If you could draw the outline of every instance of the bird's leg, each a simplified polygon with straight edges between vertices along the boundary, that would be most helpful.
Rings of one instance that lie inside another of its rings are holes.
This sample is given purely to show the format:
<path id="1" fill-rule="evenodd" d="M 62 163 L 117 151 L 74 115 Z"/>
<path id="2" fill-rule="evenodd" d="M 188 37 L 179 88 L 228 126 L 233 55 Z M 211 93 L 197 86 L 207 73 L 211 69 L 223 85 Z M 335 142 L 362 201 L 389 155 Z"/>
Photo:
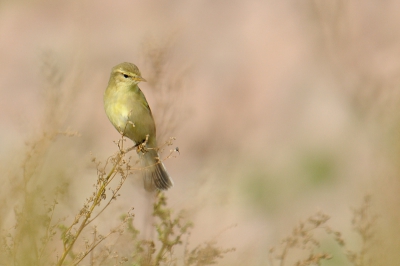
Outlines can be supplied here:
<path id="1" fill-rule="evenodd" d="M 137 149 L 137 153 L 142 152 L 140 153 L 145 153 L 147 152 L 149 148 L 146 147 L 149 135 L 146 135 L 146 139 L 141 143 L 136 144 L 133 146 L 127 149 L 122 151 L 123 154 L 127 153 L 136 148 Z"/>
<path id="2" fill-rule="evenodd" d="M 126 136 L 125 133 L 129 124 L 130 125 L 133 127 L 135 127 L 134 123 L 132 121 L 128 120 L 127 121 L 126 123 L 123 131 L 120 129 L 119 131 L 123 139 Z M 125 150 L 122 150 L 122 153 L 127 153 L 132 150 L 138 146 L 138 144 L 135 144 L 135 145 Z M 129 113 L 128 117 L 130 117 L 132 112 L 132 109 Z M 121 148 L 120 149 L 121 151 Z"/>
<path id="3" fill-rule="evenodd" d="M 147 142 L 149 137 L 149 136 L 147 133 L 146 138 L 143 142 L 138 145 L 134 145 L 137 146 L 137 152 L 138 154 L 140 152 L 145 153 L 149 150 L 146 147 Z"/>

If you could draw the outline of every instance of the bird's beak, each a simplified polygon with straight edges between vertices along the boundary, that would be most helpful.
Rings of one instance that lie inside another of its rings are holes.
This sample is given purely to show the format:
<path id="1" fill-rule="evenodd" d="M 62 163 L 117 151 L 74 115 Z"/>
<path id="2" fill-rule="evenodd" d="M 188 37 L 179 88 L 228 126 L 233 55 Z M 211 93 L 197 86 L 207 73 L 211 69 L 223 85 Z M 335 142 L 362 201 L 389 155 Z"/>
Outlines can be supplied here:
<path id="1" fill-rule="evenodd" d="M 147 82 L 145 79 L 140 76 L 138 76 L 134 78 L 132 79 L 136 81 Z"/>

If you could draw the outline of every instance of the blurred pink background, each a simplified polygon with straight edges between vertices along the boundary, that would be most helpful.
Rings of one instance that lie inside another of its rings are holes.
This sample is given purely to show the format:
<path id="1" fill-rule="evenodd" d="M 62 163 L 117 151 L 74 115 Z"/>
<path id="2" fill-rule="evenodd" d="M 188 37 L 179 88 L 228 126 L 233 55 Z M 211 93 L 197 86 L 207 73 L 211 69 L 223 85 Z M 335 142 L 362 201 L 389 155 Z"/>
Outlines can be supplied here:
<path id="1" fill-rule="evenodd" d="M 176 137 L 174 146 L 179 146 L 180 155 L 164 163 L 175 181 L 175 187 L 167 192 L 170 205 L 177 210 L 185 208 L 195 225 L 192 242 L 206 241 L 231 225 L 237 225 L 218 236 L 219 244 L 225 248 L 236 247 L 236 251 L 227 255 L 223 261 L 224 265 L 266 265 L 268 248 L 279 243 L 299 221 L 320 210 L 331 215 L 330 224 L 350 239 L 357 238 L 351 231 L 351 207 L 358 206 L 364 194 L 372 194 L 388 229 L 398 222 L 399 184 L 399 107 L 400 22 L 398 14 L 400 3 L 396 1 L 337 1 L 333 2 L 315 1 L 93 1 L 0 1 L 0 157 L 4 161 L 17 160 L 26 139 L 40 132 L 43 106 L 42 88 L 46 85 L 41 68 L 43 54 L 50 50 L 62 70 L 71 74 L 71 80 L 78 80 L 78 93 L 65 110 L 69 115 L 61 127 L 80 132 L 80 137 L 60 140 L 65 155 L 59 155 L 76 168 L 69 185 L 75 196 L 68 207 L 72 214 L 79 209 L 96 177 L 96 169 L 90 162 L 90 152 L 99 160 L 104 160 L 117 150 L 113 142 L 119 135 L 108 121 L 103 109 L 102 99 L 112 66 L 125 61 L 137 64 L 146 79 L 146 59 L 143 55 L 143 47 L 149 39 L 161 44 L 172 36 L 172 53 L 167 74 L 175 78 L 183 69 L 188 68 L 181 100 L 176 102 L 176 110 L 182 117 L 171 136 Z M 118 222 L 110 220 L 110 213 L 120 214 L 134 206 L 136 223 L 145 223 L 141 218 L 145 212 L 144 195 L 140 178 L 133 177 L 124 185 L 121 198 L 100 218 L 104 226 Z M 156 94 L 143 82 L 141 87 L 155 113 L 163 113 L 155 103 Z M 394 248 L 399 241 L 392 239 Z M 399 233 L 396 228 L 389 234 Z"/>

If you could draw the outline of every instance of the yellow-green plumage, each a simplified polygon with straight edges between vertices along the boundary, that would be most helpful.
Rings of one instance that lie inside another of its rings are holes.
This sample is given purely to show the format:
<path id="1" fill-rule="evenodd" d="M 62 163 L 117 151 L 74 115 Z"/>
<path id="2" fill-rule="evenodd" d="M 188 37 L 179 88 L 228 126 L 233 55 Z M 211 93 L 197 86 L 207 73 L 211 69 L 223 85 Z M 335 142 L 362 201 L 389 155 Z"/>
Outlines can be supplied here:
<path id="1" fill-rule="evenodd" d="M 142 144 L 146 139 L 146 135 L 148 135 L 146 146 L 147 151 L 139 154 L 141 156 L 144 168 L 144 174 L 143 174 L 145 189 L 151 191 L 155 189 L 165 190 L 171 187 L 173 183 L 164 166 L 158 159 L 156 135 L 156 129 L 153 117 L 150 108 L 144 95 L 137 84 L 141 81 L 146 81 L 141 76 L 139 69 L 134 64 L 128 63 L 121 63 L 113 68 L 110 77 L 109 83 L 104 95 L 104 104 L 106 113 L 109 119 L 116 129 L 125 136 L 132 140 L 137 145 Z"/>

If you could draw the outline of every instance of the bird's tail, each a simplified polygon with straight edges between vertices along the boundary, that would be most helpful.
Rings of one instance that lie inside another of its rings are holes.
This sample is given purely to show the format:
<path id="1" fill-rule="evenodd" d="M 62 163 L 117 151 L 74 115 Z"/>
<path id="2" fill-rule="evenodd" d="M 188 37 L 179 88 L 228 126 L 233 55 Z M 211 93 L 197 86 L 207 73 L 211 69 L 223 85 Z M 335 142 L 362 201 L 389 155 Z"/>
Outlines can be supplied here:
<path id="1" fill-rule="evenodd" d="M 142 155 L 142 160 L 144 169 L 143 172 L 144 186 L 147 191 L 152 191 L 157 188 L 159 190 L 166 190 L 173 186 L 173 182 L 166 170 L 164 165 L 158 158 L 159 156 L 156 150 L 150 149 L 143 154 Z"/>

